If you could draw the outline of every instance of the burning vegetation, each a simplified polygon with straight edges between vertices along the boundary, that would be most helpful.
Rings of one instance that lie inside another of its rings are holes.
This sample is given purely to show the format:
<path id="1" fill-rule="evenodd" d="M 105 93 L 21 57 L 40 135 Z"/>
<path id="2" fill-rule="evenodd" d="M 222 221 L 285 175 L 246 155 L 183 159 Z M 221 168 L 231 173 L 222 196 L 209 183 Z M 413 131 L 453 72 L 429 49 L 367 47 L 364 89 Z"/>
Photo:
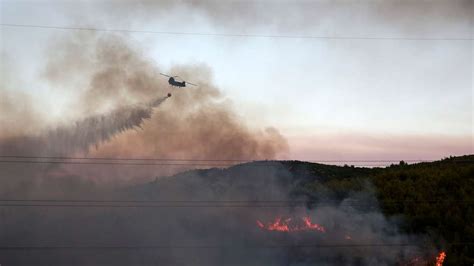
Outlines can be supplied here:
<path id="1" fill-rule="evenodd" d="M 288 233 L 297 232 L 313 231 L 322 233 L 326 233 L 325 227 L 319 224 L 312 222 L 310 216 L 305 216 L 301 218 L 285 218 L 279 217 L 275 218 L 273 222 L 265 223 L 257 219 L 256 222 L 257 226 L 262 229 L 268 231 L 272 231 Z M 411 266 L 425 266 L 429 265 L 442 266 L 446 257 L 446 252 L 440 251 L 438 255 L 435 258 L 427 256 L 418 256 L 412 259 L 410 259 L 408 263 L 402 263 L 402 265 Z M 345 233 L 344 238 L 347 241 L 352 240 L 351 236 Z"/>
<path id="2" fill-rule="evenodd" d="M 258 226 L 263 229 L 270 231 L 288 232 L 311 231 L 318 231 L 324 233 L 326 232 L 326 229 L 322 226 L 318 224 L 312 222 L 310 217 L 307 216 L 300 219 L 296 219 L 290 218 L 282 219 L 281 217 L 277 217 L 274 221 L 266 224 L 258 220 L 256 221 Z"/>
<path id="3" fill-rule="evenodd" d="M 444 261 L 446 257 L 446 253 L 443 251 L 441 251 L 436 258 L 436 264 L 434 265 L 438 266 L 442 266 Z"/>

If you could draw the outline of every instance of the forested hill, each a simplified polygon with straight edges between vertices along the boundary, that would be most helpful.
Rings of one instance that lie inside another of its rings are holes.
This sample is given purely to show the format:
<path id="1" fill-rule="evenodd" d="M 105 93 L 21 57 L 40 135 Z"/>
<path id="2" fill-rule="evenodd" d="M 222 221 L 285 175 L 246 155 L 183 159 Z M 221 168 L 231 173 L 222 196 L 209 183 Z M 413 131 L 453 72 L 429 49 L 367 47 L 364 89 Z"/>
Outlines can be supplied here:
<path id="1" fill-rule="evenodd" d="M 313 176 L 321 176 L 325 178 L 305 183 L 303 187 L 303 192 L 311 195 L 318 190 L 320 186 L 328 187 L 338 196 L 342 198 L 350 191 L 363 189 L 366 180 L 370 180 L 374 187 L 383 212 L 388 216 L 401 216 L 405 222 L 402 230 L 411 233 L 424 233 L 429 235 L 440 247 L 445 246 L 448 254 L 446 265 L 472 265 L 474 261 L 474 155 L 468 155 L 457 157 L 451 157 L 439 161 L 407 165 L 404 161 L 399 164 L 384 168 L 370 168 L 339 167 L 300 162 L 286 162 L 292 169 L 300 169 L 303 165 L 307 166 Z M 459 244 L 448 245 L 445 243 L 458 243 L 471 241 L 471 245 Z"/>
<path id="2" fill-rule="evenodd" d="M 444 242 L 448 243 L 469 242 L 473 244 L 447 245 L 448 258 L 445 265 L 473 265 L 474 259 L 474 155 L 459 157 L 454 157 L 431 163 L 422 163 L 414 165 L 403 165 L 393 166 L 373 173 L 370 177 L 377 190 L 377 194 L 383 210 L 386 215 L 402 215 L 406 221 L 404 230 L 411 232 L 423 232 L 431 235 L 433 239 L 438 239 L 440 245 Z"/>
<path id="3" fill-rule="evenodd" d="M 405 233 L 425 234 L 441 249 L 446 249 L 448 255 L 445 265 L 472 265 L 474 261 L 474 245 L 464 243 L 474 241 L 474 155 L 447 158 L 439 161 L 413 164 L 400 163 L 383 168 L 364 168 L 349 166 L 335 166 L 297 161 L 266 161 L 254 162 L 223 169 L 194 170 L 158 180 L 151 184 L 134 187 L 134 192 L 147 197 L 158 195 L 166 196 L 167 191 L 183 191 L 186 198 L 211 200 L 220 199 L 221 195 L 233 198 L 245 194 L 247 198 L 258 200 L 271 198 L 275 193 L 269 184 L 278 182 L 280 187 L 289 187 L 290 195 L 296 198 L 306 197 L 310 205 L 311 201 L 317 202 L 325 197 L 333 199 L 344 199 L 350 193 L 370 189 L 375 193 L 383 213 L 388 217 L 399 217 L 403 222 L 401 228 Z"/>

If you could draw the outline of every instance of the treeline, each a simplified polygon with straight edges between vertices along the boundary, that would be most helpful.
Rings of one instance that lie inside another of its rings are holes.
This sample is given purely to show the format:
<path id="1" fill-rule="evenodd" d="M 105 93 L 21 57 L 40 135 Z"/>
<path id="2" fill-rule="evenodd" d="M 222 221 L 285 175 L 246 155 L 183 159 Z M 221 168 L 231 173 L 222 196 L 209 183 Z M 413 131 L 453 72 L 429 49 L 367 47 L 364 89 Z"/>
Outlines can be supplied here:
<path id="1" fill-rule="evenodd" d="M 401 164 L 389 167 L 371 176 L 373 182 L 377 190 L 377 196 L 386 215 L 402 215 L 406 220 L 403 229 L 408 232 L 428 234 L 442 248 L 446 248 L 448 256 L 445 265 L 474 265 L 474 157 L 474 156 L 462 156 L 431 163 L 423 163 L 412 165 Z M 450 245 L 445 243 L 462 243 L 469 242 L 473 244 L 454 244 Z"/>
<path id="2" fill-rule="evenodd" d="M 312 173 L 306 176 L 296 194 L 305 194 L 310 197 L 327 193 L 337 197 L 344 198 L 350 191 L 367 189 L 368 184 L 372 184 L 383 212 L 388 216 L 398 216 L 403 218 L 402 230 L 408 233 L 422 233 L 429 236 L 439 249 L 445 249 L 448 255 L 444 265 L 474 265 L 474 154 L 460 157 L 451 157 L 439 161 L 427 163 L 408 164 L 404 162 L 384 168 L 363 168 L 347 166 L 342 167 L 298 162 L 287 162 L 290 169 L 297 171 L 305 166 Z"/>

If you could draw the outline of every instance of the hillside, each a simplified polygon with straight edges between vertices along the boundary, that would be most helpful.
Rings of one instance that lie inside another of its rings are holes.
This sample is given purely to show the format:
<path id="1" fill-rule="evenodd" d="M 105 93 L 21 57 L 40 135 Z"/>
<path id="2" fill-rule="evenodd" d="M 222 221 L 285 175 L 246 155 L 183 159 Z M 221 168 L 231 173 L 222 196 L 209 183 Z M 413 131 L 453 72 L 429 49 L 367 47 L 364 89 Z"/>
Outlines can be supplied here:
<path id="1" fill-rule="evenodd" d="M 473 209 L 474 197 L 474 155 L 444 159 L 436 162 L 410 165 L 402 163 L 385 168 L 342 167 L 296 161 L 261 161 L 237 165 L 223 169 L 214 168 L 188 171 L 171 176 L 158 178 L 152 182 L 122 187 L 116 190 L 98 188 L 92 183 L 80 183 L 74 175 L 70 184 L 66 179 L 52 179 L 37 188 L 60 189 L 69 194 L 63 198 L 35 201 L 21 201 L 4 210 L 0 234 L 1 244 L 27 248 L 2 251 L 0 255 L 5 264 L 13 265 L 250 265 L 434 265 L 434 259 L 443 249 L 447 255 L 444 265 L 472 265 L 474 258 L 473 246 L 474 238 Z M 36 252 L 34 247 L 45 247 L 49 247 L 47 252 Z M 18 256 L 30 247 L 29 256 Z M 24 193 L 31 193 L 31 186 L 25 186 Z"/>
<path id="2" fill-rule="evenodd" d="M 408 234 L 424 234 L 438 249 L 446 249 L 448 255 L 445 265 L 465 265 L 474 263 L 474 245 L 446 244 L 460 242 L 474 242 L 474 155 L 453 157 L 434 162 L 413 164 L 409 165 L 403 162 L 384 168 L 365 168 L 346 166 L 342 167 L 297 161 L 267 161 L 248 163 L 224 169 L 196 170 L 157 180 L 151 184 L 137 186 L 127 192 L 148 199 L 162 199 L 171 196 L 176 197 L 176 191 L 180 191 L 180 200 L 253 200 L 257 201 L 278 200 L 285 194 L 292 200 L 304 198 L 309 207 L 328 200 L 341 202 L 357 192 L 368 191 L 375 194 L 382 211 L 386 216 L 399 220 L 402 231 Z M 285 192 L 280 188 L 287 188 L 289 193 Z M 368 206 L 358 206 L 363 208 Z"/>

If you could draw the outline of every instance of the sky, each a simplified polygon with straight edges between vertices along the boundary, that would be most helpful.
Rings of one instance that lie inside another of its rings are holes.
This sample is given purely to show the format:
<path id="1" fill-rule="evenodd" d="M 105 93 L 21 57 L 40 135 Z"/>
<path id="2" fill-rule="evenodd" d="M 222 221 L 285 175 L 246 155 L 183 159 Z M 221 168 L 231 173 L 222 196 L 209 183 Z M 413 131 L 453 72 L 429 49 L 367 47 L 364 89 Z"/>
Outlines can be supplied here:
<path id="1" fill-rule="evenodd" d="M 215 84 L 226 96 L 240 117 L 252 127 L 267 125 L 277 128 L 288 141 L 290 150 L 286 157 L 309 160 L 340 159 L 438 159 L 448 155 L 474 154 L 473 121 L 474 46 L 472 42 L 474 5 L 472 0 L 393 1 L 116 1 L 11 1 L 1 0 L 1 24 L 12 24 L 176 32 L 242 34 L 257 36 L 208 36 L 156 34 L 139 32 L 126 34 L 127 38 L 141 46 L 149 60 L 169 74 L 174 65 L 193 65 L 209 71 Z M 15 74 L 17 87 L 9 88 L 2 86 L 1 90 L 17 90 L 32 96 L 37 104 L 42 106 L 49 123 L 62 116 L 74 99 L 71 95 L 52 87 L 61 85 L 44 82 L 42 70 L 53 40 L 64 38 L 71 30 L 0 26 L 0 34 L 2 79 L 10 78 L 7 72 Z M 303 36 L 303 38 L 276 38 L 268 35 L 291 36 Z M 305 36 L 336 37 L 342 38 L 305 38 Z"/>

